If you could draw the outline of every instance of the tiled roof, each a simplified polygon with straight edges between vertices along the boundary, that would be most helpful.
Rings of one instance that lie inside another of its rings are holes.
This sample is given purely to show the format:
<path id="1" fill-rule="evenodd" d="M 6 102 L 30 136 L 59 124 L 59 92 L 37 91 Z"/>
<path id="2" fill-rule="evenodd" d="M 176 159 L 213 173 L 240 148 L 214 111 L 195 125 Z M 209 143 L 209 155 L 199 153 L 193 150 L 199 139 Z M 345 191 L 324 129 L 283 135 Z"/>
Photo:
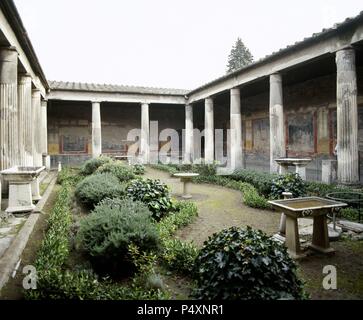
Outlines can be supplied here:
<path id="1" fill-rule="evenodd" d="M 190 91 L 179 89 L 157 88 L 149 87 L 127 86 L 122 85 L 102 84 L 81 83 L 77 82 L 67 82 L 53 81 L 49 81 L 50 89 L 52 90 L 69 91 L 82 91 L 99 92 L 122 93 L 150 94 L 159 95 L 169 95 L 184 96 Z"/>
<path id="2" fill-rule="evenodd" d="M 302 46 L 303 46 L 310 42 L 317 41 L 325 36 L 337 31 L 337 29 L 340 29 L 363 18 L 363 10 L 356 17 L 346 18 L 343 22 L 334 24 L 334 26 L 330 28 L 324 29 L 321 32 L 315 33 L 311 36 L 303 39 L 303 40 L 295 42 L 295 43 L 270 54 L 258 60 L 229 74 L 222 76 L 211 81 L 189 92 L 188 94 L 191 94 L 207 87 L 213 84 L 235 76 L 243 71 L 254 67 L 262 63 L 274 58 L 291 50 L 295 50 Z"/>

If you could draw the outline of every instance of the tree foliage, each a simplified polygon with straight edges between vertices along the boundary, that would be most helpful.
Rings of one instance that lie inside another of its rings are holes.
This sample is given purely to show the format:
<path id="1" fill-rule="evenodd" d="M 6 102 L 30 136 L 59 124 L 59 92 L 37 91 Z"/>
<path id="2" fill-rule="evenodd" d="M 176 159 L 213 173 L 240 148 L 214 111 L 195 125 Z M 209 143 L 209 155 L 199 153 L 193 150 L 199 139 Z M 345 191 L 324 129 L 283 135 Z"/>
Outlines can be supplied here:
<path id="1" fill-rule="evenodd" d="M 249 50 L 244 44 L 240 38 L 238 38 L 234 46 L 232 47 L 231 52 L 228 58 L 227 71 L 227 73 L 231 73 L 235 71 L 252 63 L 253 61 L 253 56 Z"/>

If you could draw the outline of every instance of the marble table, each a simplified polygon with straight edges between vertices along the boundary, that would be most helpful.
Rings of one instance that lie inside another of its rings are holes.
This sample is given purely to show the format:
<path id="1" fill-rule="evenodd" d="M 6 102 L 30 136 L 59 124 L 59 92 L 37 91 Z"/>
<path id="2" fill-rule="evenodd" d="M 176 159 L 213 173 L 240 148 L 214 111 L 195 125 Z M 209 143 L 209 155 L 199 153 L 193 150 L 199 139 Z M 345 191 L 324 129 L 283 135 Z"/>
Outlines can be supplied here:
<path id="1" fill-rule="evenodd" d="M 296 259 L 306 256 L 301 250 L 300 244 L 297 219 L 311 217 L 313 218 L 313 238 L 310 247 L 311 248 L 322 253 L 330 253 L 335 251 L 330 247 L 327 220 L 327 214 L 335 210 L 338 210 L 348 205 L 345 203 L 326 199 L 317 197 L 304 197 L 285 200 L 268 201 L 275 209 L 284 213 L 286 217 L 286 238 L 285 245 L 287 246 L 289 254 Z"/>
<path id="2" fill-rule="evenodd" d="M 17 166 L 6 170 L 0 171 L 4 179 L 9 182 L 9 200 L 8 207 L 6 210 L 7 213 L 18 213 L 29 212 L 33 211 L 35 207 L 32 201 L 37 201 L 41 199 L 39 191 L 39 182 L 38 178 L 41 172 L 45 170 L 45 167 L 21 167 Z"/>
<path id="3" fill-rule="evenodd" d="M 183 183 L 183 193 L 182 198 L 185 199 L 191 199 L 192 197 L 192 196 L 189 191 L 189 189 L 191 182 L 192 179 L 200 175 L 196 173 L 177 173 L 172 176 L 180 178 L 182 183 Z"/>
<path id="4" fill-rule="evenodd" d="M 280 159 L 275 159 L 275 161 L 279 166 L 279 173 L 282 174 L 286 174 L 288 171 L 288 167 L 291 166 L 295 166 L 295 172 L 298 173 L 303 180 L 306 180 L 306 166 L 313 160 L 310 158 L 278 158 Z"/>

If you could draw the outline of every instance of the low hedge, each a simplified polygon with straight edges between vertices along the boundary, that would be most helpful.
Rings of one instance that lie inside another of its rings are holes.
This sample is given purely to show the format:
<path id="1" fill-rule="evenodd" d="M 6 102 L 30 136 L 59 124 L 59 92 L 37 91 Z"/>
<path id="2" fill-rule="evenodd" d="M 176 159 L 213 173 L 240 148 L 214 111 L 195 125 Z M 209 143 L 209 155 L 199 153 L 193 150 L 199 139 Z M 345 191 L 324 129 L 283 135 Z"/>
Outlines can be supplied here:
<path id="1" fill-rule="evenodd" d="M 162 262 L 168 269 L 184 275 L 190 275 L 193 270 L 194 263 L 199 251 L 193 243 L 187 243 L 173 237 L 175 233 L 179 228 L 186 226 L 194 221 L 198 214 L 196 205 L 190 202 L 179 202 L 177 205 L 178 210 L 176 212 L 172 213 L 163 219 L 157 224 L 162 243 L 162 252 L 160 256 Z"/>

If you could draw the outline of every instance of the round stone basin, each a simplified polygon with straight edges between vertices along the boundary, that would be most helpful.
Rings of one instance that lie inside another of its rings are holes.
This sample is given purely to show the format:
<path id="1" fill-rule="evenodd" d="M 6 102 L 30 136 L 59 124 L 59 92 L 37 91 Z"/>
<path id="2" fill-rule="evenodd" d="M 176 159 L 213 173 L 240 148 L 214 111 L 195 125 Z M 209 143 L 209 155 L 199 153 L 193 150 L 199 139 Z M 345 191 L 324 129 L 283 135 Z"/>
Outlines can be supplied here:
<path id="1" fill-rule="evenodd" d="M 44 166 L 40 167 L 27 167 L 17 166 L 1 171 L 1 173 L 5 180 L 10 181 L 29 181 L 33 180 L 39 176 L 41 172 L 45 170 L 46 169 Z"/>
<path id="2" fill-rule="evenodd" d="M 190 179 L 196 177 L 197 177 L 200 175 L 196 173 L 177 173 L 175 174 L 174 175 L 174 176 L 179 178 L 186 179 Z"/>
<path id="3" fill-rule="evenodd" d="M 276 162 L 280 165 L 285 165 L 283 166 L 292 165 L 299 165 L 301 166 L 306 165 L 313 160 L 310 158 L 281 158 L 279 159 L 275 159 L 275 163 Z"/>

